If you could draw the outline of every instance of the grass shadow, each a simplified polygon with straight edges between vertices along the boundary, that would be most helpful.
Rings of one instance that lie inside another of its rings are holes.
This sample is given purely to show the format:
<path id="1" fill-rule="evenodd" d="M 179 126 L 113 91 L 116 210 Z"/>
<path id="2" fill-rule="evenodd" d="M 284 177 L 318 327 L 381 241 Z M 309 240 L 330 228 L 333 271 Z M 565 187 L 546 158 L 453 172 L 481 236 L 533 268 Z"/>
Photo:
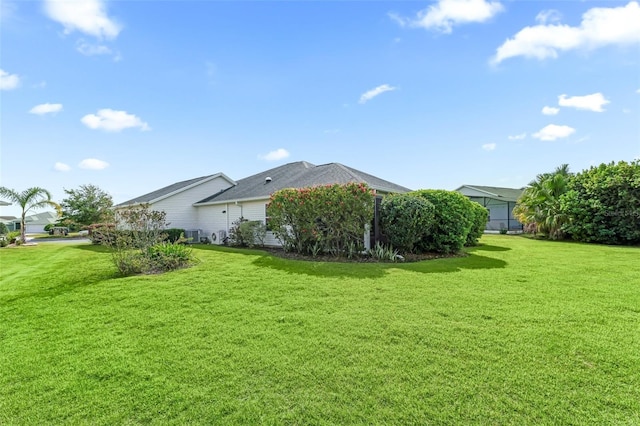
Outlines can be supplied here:
<path id="1" fill-rule="evenodd" d="M 480 244 L 477 246 L 469 247 L 465 250 L 468 252 L 480 251 L 499 252 L 509 251 L 512 249 L 511 248 L 500 246 L 485 244 Z"/>
<path id="2" fill-rule="evenodd" d="M 457 272 L 464 269 L 487 269 L 504 268 L 508 263 L 504 261 L 471 253 L 463 257 L 444 258 L 408 263 L 383 263 L 369 262 L 365 263 L 309 261 L 285 259 L 266 253 L 253 261 L 253 264 L 260 267 L 269 268 L 294 274 L 301 274 L 322 277 L 335 277 L 340 278 L 363 279 L 382 278 L 391 269 L 398 269 L 421 273 L 446 273 Z"/>

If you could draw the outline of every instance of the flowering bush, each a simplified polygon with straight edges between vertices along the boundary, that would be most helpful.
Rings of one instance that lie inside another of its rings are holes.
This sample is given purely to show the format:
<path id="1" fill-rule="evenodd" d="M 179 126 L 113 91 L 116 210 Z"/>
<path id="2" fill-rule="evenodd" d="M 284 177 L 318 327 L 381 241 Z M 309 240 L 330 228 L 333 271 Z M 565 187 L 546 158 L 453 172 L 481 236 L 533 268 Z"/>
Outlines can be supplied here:
<path id="1" fill-rule="evenodd" d="M 314 255 L 327 251 L 339 255 L 363 249 L 363 239 L 366 227 L 372 220 L 374 204 L 374 192 L 364 183 L 350 183 L 342 185 L 337 184 L 297 189 L 283 189 L 272 194 L 267 210 L 270 228 L 282 244 L 285 250 Z"/>

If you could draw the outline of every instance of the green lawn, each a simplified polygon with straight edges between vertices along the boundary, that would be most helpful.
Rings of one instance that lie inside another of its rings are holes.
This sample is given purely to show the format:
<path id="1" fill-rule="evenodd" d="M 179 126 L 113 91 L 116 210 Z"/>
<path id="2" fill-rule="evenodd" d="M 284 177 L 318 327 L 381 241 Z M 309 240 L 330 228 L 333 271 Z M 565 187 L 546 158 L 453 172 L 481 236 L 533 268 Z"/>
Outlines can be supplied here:
<path id="1" fill-rule="evenodd" d="M 141 423 L 258 424 L 594 424 L 640 425 L 640 249 L 539 241 L 513 236 L 485 236 L 469 256 L 407 264 L 349 264 L 300 262 L 275 258 L 258 251 L 247 252 L 209 246 L 194 250 L 201 262 L 193 268 L 157 276 L 117 278 L 108 253 L 90 245 L 41 243 L 37 246 L 0 250 L 0 424 L 136 424 Z"/>

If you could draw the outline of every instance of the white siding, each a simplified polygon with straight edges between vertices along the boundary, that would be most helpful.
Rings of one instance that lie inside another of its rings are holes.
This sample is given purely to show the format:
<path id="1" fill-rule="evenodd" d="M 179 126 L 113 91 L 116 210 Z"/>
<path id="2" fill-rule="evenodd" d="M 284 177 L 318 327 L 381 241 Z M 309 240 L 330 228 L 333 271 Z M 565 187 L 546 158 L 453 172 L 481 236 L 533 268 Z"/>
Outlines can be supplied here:
<path id="1" fill-rule="evenodd" d="M 221 230 L 225 231 L 227 235 L 234 222 L 243 217 L 248 220 L 255 220 L 265 223 L 265 207 L 268 199 L 258 201 L 242 202 L 237 203 L 233 202 L 226 204 L 207 206 L 201 206 L 197 208 L 197 214 L 198 228 L 203 230 L 203 234 L 210 237 L 212 233 L 216 233 L 216 244 L 221 244 L 219 234 Z M 275 238 L 271 232 L 267 232 L 265 244 L 269 246 L 279 246 L 280 242 Z"/>
<path id="2" fill-rule="evenodd" d="M 166 218 L 170 228 L 197 229 L 202 228 L 198 222 L 198 214 L 197 210 L 192 204 L 231 186 L 227 180 L 221 177 L 216 178 L 181 192 L 152 204 L 150 209 L 158 211 L 163 211 L 167 214 Z"/>

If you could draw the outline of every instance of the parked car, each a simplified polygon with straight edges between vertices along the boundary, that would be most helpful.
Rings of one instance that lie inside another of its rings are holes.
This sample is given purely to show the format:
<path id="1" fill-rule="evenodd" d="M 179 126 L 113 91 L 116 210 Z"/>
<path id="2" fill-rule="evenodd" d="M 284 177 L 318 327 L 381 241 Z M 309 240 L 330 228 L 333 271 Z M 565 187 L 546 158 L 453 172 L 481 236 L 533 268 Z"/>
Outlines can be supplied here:
<path id="1" fill-rule="evenodd" d="M 69 232 L 69 228 L 67 227 L 51 227 L 49 230 L 49 235 L 67 236 Z"/>

